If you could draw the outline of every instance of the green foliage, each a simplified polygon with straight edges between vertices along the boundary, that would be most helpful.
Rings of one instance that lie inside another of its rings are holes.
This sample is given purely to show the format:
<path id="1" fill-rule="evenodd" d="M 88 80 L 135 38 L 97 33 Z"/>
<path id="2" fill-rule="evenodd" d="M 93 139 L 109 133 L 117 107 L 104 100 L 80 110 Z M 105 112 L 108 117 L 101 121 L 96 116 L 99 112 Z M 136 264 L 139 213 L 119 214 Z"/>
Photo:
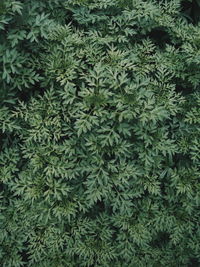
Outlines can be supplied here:
<path id="1" fill-rule="evenodd" d="M 52 0 L 48 1 L 34 0 L 5 0 L 0 3 L 0 165 L 0 258 L 1 266 L 8 267 L 28 266 L 33 267 L 89 267 L 186 266 L 200 266 L 200 230 L 199 226 L 200 214 L 199 210 L 200 200 L 200 118 L 200 31 L 197 8 L 194 15 L 194 6 L 199 5 L 199 1 L 189 1 L 173 0 L 167 1 L 123 0 Z"/>

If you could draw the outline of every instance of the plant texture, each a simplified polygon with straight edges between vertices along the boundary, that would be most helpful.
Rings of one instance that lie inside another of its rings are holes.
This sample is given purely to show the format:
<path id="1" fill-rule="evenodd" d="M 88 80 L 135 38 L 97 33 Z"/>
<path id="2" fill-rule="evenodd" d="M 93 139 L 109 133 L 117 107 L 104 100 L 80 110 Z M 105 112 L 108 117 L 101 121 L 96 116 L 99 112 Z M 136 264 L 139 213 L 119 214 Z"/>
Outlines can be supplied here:
<path id="1" fill-rule="evenodd" d="M 200 266 L 200 181 L 200 44 L 199 1 L 185 1 L 177 0 L 161 1 L 145 0 L 34 0 L 2 0 L 0 4 L 0 189 L 0 262 L 3 267 L 147 267 L 167 266 L 172 267 Z"/>

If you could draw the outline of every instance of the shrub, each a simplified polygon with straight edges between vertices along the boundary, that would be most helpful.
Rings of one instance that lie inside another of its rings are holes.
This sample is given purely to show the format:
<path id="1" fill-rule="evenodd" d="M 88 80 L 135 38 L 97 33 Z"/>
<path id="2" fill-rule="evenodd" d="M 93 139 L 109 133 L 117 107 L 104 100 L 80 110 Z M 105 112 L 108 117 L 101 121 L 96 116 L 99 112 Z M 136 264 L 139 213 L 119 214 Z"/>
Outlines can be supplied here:
<path id="1" fill-rule="evenodd" d="M 48 1 L 34 0 L 19 1 L 5 0 L 0 3 L 0 41 L 0 76 L 0 115 L 0 163 L 1 239 L 0 255 L 2 266 L 7 267 L 29 266 L 59 267 L 100 266 L 104 267 L 171 266 L 200 266 L 200 230 L 199 225 L 200 213 L 198 208 L 200 201 L 199 179 L 200 171 L 200 144 L 199 140 L 200 106 L 199 82 L 200 76 L 200 32 L 198 11 L 199 1 L 189 1 L 173 0 L 169 1 L 121 0 L 52 0 Z"/>

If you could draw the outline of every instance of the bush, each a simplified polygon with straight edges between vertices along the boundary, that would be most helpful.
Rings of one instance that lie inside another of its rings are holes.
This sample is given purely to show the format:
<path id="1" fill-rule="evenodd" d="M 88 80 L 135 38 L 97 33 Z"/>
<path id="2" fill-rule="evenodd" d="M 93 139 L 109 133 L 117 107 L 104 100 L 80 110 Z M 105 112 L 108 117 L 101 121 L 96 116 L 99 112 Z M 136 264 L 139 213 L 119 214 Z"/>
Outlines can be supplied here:
<path id="1" fill-rule="evenodd" d="M 103 0 L 25 0 L 3 0 L 0 5 L 0 62 L 0 103 L 0 149 L 0 196 L 1 206 L 0 258 L 3 267 L 29 266 L 60 267 L 99 266 L 103 267 L 174 266 L 200 266 L 200 234 L 199 221 L 200 185 L 199 181 L 200 167 L 200 95 L 199 91 L 200 69 L 200 28 L 198 12 L 199 1 Z"/>

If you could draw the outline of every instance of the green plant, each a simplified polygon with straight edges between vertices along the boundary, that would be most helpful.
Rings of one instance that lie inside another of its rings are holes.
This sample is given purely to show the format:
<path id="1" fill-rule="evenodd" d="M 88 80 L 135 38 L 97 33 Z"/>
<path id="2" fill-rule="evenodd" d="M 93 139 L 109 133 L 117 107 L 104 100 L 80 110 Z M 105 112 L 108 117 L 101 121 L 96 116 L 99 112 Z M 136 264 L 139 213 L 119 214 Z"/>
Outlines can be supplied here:
<path id="1" fill-rule="evenodd" d="M 101 0 L 52 0 L 47 2 L 38 0 L 20 1 L 9 0 L 1 2 L 0 11 L 0 56 L 0 86 L 0 137 L 0 199 L 1 203 L 0 228 L 0 256 L 2 267 L 32 266 L 58 267 L 97 266 L 103 267 L 168 266 L 200 266 L 200 234 L 199 221 L 200 185 L 199 181 L 200 151 L 199 132 L 200 102 L 199 84 L 200 72 L 200 28 L 197 20 L 192 24 L 185 16 L 184 1 Z"/>

